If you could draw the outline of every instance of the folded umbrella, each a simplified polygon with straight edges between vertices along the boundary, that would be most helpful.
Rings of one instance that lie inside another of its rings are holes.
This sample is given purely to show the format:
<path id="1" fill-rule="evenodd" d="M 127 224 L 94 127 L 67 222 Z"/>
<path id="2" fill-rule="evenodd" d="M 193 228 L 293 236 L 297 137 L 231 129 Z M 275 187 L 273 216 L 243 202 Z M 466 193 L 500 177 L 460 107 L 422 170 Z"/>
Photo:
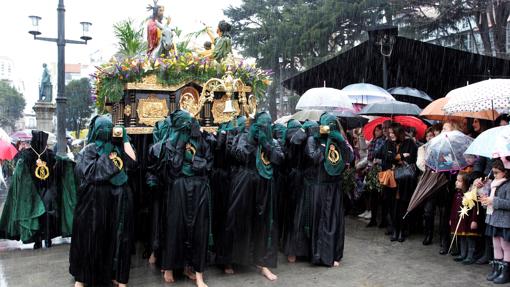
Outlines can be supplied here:
<path id="1" fill-rule="evenodd" d="M 443 132 L 434 138 L 427 144 L 426 148 L 425 163 L 428 167 L 437 172 L 444 171 L 457 171 L 463 169 L 469 165 L 464 156 L 464 153 L 473 141 L 473 139 L 459 131 L 452 131 L 450 132 Z"/>
<path id="2" fill-rule="evenodd" d="M 482 156 L 488 158 L 493 158 L 505 156 L 510 156 L 510 126 L 502 126 L 489 129 L 483 132 L 475 139 L 464 153 L 469 155 L 473 155 Z"/>
<path id="3" fill-rule="evenodd" d="M 422 204 L 422 203 L 448 183 L 448 179 L 444 173 L 439 173 L 435 172 L 430 169 L 426 169 L 422 176 L 420 178 L 411 199 L 407 209 L 406 216 L 413 210 Z"/>

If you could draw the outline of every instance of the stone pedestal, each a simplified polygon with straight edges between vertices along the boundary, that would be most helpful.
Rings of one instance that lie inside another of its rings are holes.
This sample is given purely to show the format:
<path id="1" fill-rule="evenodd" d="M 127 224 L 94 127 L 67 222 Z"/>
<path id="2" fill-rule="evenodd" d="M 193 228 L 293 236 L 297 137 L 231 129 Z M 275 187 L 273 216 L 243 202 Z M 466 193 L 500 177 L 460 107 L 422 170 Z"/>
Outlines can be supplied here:
<path id="1" fill-rule="evenodd" d="M 36 114 L 36 123 L 37 129 L 47 132 L 53 132 L 55 130 L 54 121 L 53 121 L 56 109 L 56 105 L 50 102 L 45 102 L 37 101 L 33 108 Z"/>

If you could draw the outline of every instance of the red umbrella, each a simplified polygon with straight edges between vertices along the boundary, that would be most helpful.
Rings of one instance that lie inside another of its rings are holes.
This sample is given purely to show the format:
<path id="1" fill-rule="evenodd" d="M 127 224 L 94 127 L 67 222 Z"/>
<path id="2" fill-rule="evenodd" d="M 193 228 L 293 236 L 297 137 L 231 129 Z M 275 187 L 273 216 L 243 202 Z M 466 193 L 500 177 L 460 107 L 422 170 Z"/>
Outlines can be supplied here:
<path id="1" fill-rule="evenodd" d="M 420 139 L 424 137 L 427 126 L 423 121 L 418 118 L 411 116 L 396 116 L 392 118 L 386 117 L 381 117 L 373 120 L 363 127 L 363 133 L 366 140 L 371 140 L 373 136 L 373 132 L 376 126 L 388 120 L 399 123 L 404 126 L 416 128 L 416 139 Z"/>
<path id="2" fill-rule="evenodd" d="M 11 144 L 0 140 L 0 160 L 12 160 L 17 153 L 18 152 L 15 147 Z"/>

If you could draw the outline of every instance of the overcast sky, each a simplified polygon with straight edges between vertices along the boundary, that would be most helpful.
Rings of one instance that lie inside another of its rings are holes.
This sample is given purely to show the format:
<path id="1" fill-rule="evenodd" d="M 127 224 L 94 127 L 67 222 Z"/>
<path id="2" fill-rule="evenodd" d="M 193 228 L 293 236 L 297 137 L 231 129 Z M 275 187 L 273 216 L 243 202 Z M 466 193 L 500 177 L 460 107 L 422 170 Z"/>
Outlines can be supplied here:
<path id="1" fill-rule="evenodd" d="M 55 43 L 35 41 L 28 32 L 31 28 L 30 15 L 36 15 L 42 17 L 39 29 L 43 37 L 56 37 L 57 31 L 57 12 L 58 0 L 1 0 L 0 9 L 0 34 L 1 38 L 0 55 L 11 58 L 14 62 L 15 78 L 23 81 L 25 88 L 25 97 L 27 101 L 27 107 L 26 111 L 31 109 L 38 96 L 38 87 L 42 71 L 42 63 L 51 63 L 57 61 L 57 49 Z M 78 39 L 82 35 L 80 21 L 87 21 L 92 23 L 91 35 L 94 39 L 87 45 L 66 45 L 66 63 L 88 63 L 91 54 L 98 51 L 108 59 L 115 51 L 115 40 L 112 27 L 114 23 L 130 18 L 139 24 L 150 15 L 145 8 L 153 1 L 143 0 L 68 0 L 64 2 L 66 10 L 66 39 Z M 165 5 L 165 14 L 172 17 L 172 25 L 178 26 L 184 33 L 195 32 L 203 28 L 202 22 L 214 27 L 220 20 L 224 19 L 223 10 L 230 5 L 238 6 L 242 0 L 160 0 L 158 4 Z M 56 86 L 56 79 L 52 79 L 52 83 Z"/>

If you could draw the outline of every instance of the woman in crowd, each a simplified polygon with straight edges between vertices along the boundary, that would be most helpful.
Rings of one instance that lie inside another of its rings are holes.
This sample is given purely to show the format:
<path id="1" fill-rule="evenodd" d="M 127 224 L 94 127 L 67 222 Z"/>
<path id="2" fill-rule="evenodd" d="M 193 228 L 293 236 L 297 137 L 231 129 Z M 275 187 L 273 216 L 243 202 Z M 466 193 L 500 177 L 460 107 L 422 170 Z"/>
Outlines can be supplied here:
<path id="1" fill-rule="evenodd" d="M 492 171 L 494 179 L 490 184 L 490 195 L 483 194 L 480 199 L 481 203 L 487 207 L 487 214 L 485 222 L 487 224 L 486 231 L 486 235 L 492 237 L 494 250 L 494 261 L 492 271 L 487 277 L 487 280 L 492 281 L 497 284 L 502 284 L 510 282 L 510 181 L 507 180 L 510 178 L 510 163 L 507 158 L 493 160 Z M 482 179 L 477 179 L 474 184 L 481 189 L 485 183 Z"/>
<path id="2" fill-rule="evenodd" d="M 395 199 L 395 206 L 392 220 L 393 222 L 393 233 L 391 237 L 391 241 L 395 241 L 404 242 L 409 228 L 403 218 L 406 212 L 411 197 L 416 186 L 416 179 L 414 174 L 399 178 L 396 170 L 395 173 L 395 177 L 397 184 L 397 189 Z M 391 161 L 392 158 L 395 169 L 399 168 L 404 169 L 414 170 L 413 166 L 416 162 L 417 151 L 417 147 L 415 143 L 412 139 L 406 138 L 405 132 L 402 126 L 393 124 L 390 128 L 389 133 L 390 144 L 393 146 L 388 151 L 387 155 Z"/>
<path id="3" fill-rule="evenodd" d="M 99 116 L 92 119 L 89 130 L 88 145 L 79 153 L 75 170 L 76 175 L 79 180 L 78 201 L 76 205 L 72 238 L 70 252 L 70 266 L 69 271 L 76 281 L 75 286 L 111 284 L 112 281 L 120 286 L 126 286 L 129 278 L 130 264 L 133 243 L 133 208 L 132 195 L 128 183 L 127 169 L 133 166 L 136 156 L 124 128 L 118 127 L 120 137 L 112 138 L 112 132 L 113 126 L 110 118 L 103 116 Z"/>
<path id="4" fill-rule="evenodd" d="M 368 152 L 367 156 L 368 164 L 368 172 L 365 179 L 365 189 L 368 193 L 368 202 L 371 217 L 367 227 L 372 227 L 377 225 L 377 216 L 379 208 L 382 188 L 379 182 L 378 174 L 381 170 L 380 163 L 375 161 L 376 154 L 378 154 L 380 150 L 385 144 L 385 138 L 383 132 L 383 125 L 377 125 L 374 129 L 373 133 L 373 137 L 368 147 Z"/>

